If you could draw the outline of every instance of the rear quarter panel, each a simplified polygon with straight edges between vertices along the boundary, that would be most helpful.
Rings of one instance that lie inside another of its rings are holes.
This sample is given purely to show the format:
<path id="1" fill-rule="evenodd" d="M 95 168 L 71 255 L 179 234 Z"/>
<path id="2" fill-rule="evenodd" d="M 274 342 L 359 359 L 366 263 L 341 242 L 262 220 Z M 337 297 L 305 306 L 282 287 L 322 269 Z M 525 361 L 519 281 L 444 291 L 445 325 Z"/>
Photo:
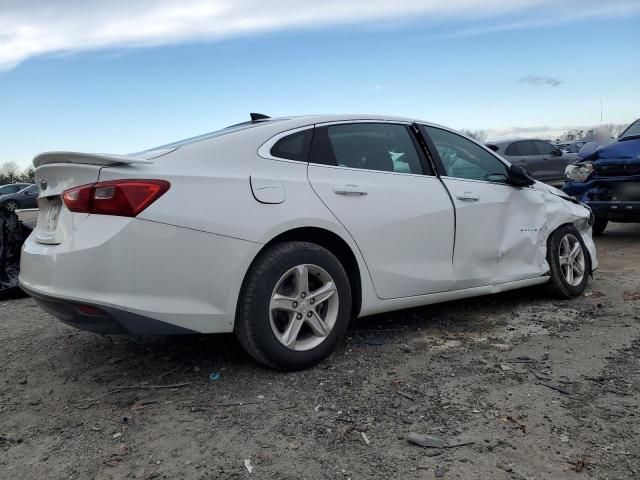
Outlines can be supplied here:
<path id="1" fill-rule="evenodd" d="M 258 157 L 257 150 L 265 139 L 232 134 L 211 142 L 201 142 L 185 146 L 156 160 L 154 164 L 102 168 L 99 181 L 127 178 L 145 178 L 164 179 L 171 183 L 170 190 L 139 215 L 140 219 L 163 223 L 251 242 L 253 246 L 243 261 L 234 268 L 233 275 L 229 280 L 236 288 L 230 289 L 236 300 L 242 282 L 250 264 L 266 243 L 283 233 L 296 228 L 307 227 L 322 228 L 338 235 L 350 246 L 359 264 L 363 300 L 375 295 L 366 264 L 357 246 L 347 231 L 325 206 L 312 189 L 307 178 L 307 163 Z M 275 179 L 283 183 L 285 200 L 278 204 L 260 203 L 252 194 L 250 176 Z M 189 249 L 189 244 L 176 248 Z"/>

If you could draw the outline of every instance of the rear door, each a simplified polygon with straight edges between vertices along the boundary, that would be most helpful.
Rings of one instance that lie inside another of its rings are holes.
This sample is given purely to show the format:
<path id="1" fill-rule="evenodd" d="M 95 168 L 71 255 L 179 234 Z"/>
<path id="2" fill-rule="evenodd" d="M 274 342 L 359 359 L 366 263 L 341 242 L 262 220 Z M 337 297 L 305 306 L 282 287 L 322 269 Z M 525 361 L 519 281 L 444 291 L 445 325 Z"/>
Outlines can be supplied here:
<path id="1" fill-rule="evenodd" d="M 561 151 L 550 143 L 540 140 L 534 140 L 534 144 L 540 159 L 539 164 L 539 178 L 546 181 L 554 181 L 563 180 L 564 176 L 564 171 L 568 163 L 567 156 L 563 155 Z"/>
<path id="2" fill-rule="evenodd" d="M 533 177 L 538 178 L 542 172 L 543 168 L 542 159 L 540 157 L 533 141 L 529 140 L 521 140 L 514 142 L 508 146 L 505 152 L 509 161 L 526 169 Z"/>
<path id="3" fill-rule="evenodd" d="M 444 291 L 451 287 L 454 232 L 454 215 L 451 200 L 446 190 L 430 169 L 422 152 L 417 148 L 409 123 L 361 122 L 342 122 L 315 126 L 307 177 L 316 193 L 334 215 L 345 227 L 354 239 L 362 253 L 372 278 L 378 297 L 385 299 L 406 297 Z"/>

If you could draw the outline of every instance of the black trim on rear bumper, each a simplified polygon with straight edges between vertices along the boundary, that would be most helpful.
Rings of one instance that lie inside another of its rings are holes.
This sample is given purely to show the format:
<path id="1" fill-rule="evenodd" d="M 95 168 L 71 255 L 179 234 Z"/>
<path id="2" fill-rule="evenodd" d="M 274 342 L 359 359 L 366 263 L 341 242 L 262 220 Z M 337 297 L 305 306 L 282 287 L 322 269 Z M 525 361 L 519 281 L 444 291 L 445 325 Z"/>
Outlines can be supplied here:
<path id="1" fill-rule="evenodd" d="M 154 319 L 129 312 L 101 305 L 84 302 L 75 302 L 70 300 L 58 298 L 34 292 L 23 285 L 20 285 L 23 290 L 32 297 L 42 309 L 54 316 L 67 325 L 86 331 L 103 334 L 161 335 L 171 335 L 194 334 L 198 332 Z M 85 306 L 94 307 L 100 311 L 93 314 L 85 313 L 78 309 L 78 306 Z"/>

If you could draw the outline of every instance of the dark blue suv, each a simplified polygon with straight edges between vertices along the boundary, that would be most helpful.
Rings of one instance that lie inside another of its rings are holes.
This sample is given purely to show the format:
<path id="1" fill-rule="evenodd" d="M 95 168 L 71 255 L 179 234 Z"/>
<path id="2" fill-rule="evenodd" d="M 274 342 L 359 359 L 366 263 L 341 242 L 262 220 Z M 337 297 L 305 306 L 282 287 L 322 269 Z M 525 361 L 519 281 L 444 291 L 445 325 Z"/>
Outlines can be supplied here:
<path id="1" fill-rule="evenodd" d="M 616 222 L 640 222 L 640 119 L 632 123 L 620 136 L 617 142 L 601 147 L 583 158 L 567 166 L 564 192 L 589 205 L 595 215 L 594 234 L 603 233 L 609 221 Z"/>

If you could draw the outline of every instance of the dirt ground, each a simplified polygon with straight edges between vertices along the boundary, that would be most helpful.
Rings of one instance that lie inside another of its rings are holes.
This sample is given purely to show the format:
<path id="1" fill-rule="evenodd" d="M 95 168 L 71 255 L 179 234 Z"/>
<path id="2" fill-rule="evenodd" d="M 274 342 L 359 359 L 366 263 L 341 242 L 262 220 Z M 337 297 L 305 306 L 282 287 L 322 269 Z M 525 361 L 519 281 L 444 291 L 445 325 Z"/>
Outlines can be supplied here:
<path id="1" fill-rule="evenodd" d="M 232 335 L 152 338 L 106 337 L 78 331 L 62 325 L 27 298 L 0 302 L 0 479 L 207 479 L 248 478 L 287 479 L 435 479 L 640 479 L 640 225 L 612 225 L 598 241 L 600 266 L 584 298 L 557 301 L 539 287 L 357 320 L 340 350 L 318 367 L 298 373 L 281 373 L 261 368 L 245 355 Z M 423 448 L 406 441 L 409 432 L 438 435 L 449 443 L 449 449 Z"/>

